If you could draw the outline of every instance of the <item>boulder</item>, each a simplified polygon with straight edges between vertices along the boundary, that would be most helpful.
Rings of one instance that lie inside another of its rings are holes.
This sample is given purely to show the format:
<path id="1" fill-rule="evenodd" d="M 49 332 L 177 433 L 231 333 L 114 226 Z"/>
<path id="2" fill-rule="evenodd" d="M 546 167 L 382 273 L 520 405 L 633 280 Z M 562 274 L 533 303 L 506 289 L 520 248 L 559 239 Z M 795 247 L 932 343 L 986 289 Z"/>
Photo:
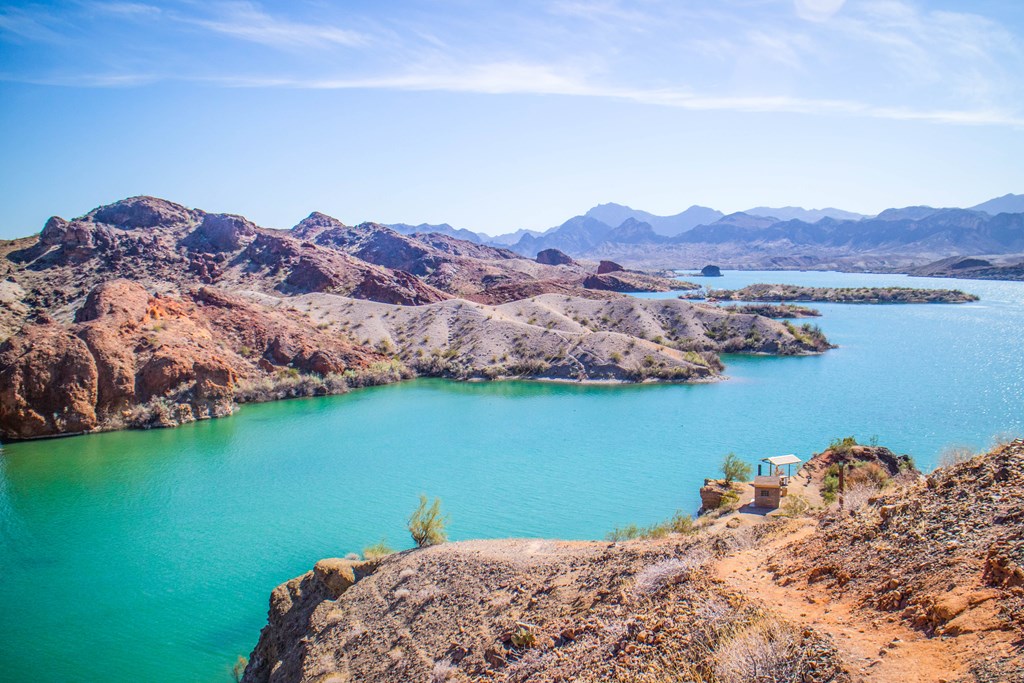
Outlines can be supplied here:
<path id="1" fill-rule="evenodd" d="M 541 251 L 537 254 L 536 259 L 537 263 L 548 265 L 572 265 L 576 263 L 572 258 L 560 250 L 554 248 L 550 248 Z"/>

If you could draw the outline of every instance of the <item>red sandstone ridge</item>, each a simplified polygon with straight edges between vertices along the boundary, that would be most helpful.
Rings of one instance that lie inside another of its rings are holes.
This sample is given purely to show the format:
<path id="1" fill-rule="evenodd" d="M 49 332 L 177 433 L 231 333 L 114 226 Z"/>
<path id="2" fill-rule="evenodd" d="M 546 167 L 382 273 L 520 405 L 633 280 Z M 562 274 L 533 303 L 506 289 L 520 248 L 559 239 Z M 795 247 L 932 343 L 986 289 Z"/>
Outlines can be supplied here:
<path id="1" fill-rule="evenodd" d="M 25 438 L 91 431 L 130 423 L 141 426 L 179 423 L 231 413 L 239 381 L 274 375 L 285 368 L 326 375 L 387 360 L 385 356 L 347 342 L 337 336 L 324 335 L 300 318 L 244 301 L 217 289 L 201 288 L 180 297 L 150 295 L 140 284 L 121 279 L 96 286 L 76 313 L 73 325 L 63 325 L 46 316 L 29 324 L 0 347 L 0 437 Z"/>

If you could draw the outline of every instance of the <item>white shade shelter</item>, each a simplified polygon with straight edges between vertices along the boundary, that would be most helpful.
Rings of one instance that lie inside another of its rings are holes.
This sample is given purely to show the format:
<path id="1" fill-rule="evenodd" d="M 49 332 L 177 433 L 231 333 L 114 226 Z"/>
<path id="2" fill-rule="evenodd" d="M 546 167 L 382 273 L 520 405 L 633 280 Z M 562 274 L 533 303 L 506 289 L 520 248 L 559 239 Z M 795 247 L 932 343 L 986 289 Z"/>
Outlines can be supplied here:
<path id="1" fill-rule="evenodd" d="M 775 466 L 790 465 L 801 462 L 801 459 L 792 454 L 788 454 L 786 455 L 775 456 L 764 458 L 763 460 Z"/>

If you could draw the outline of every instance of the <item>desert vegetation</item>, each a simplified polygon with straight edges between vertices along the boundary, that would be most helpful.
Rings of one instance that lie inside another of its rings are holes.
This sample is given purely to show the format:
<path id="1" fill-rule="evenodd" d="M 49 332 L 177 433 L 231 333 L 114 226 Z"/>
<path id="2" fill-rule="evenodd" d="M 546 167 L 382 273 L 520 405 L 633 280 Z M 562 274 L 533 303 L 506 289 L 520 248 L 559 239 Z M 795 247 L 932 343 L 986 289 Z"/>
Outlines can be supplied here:
<path id="1" fill-rule="evenodd" d="M 408 530 L 416 546 L 421 548 L 442 543 L 447 540 L 446 528 L 448 521 L 448 516 L 441 513 L 441 501 L 437 497 L 431 503 L 425 494 L 421 494 L 419 498 L 419 504 L 410 517 L 407 524 Z"/>
<path id="2" fill-rule="evenodd" d="M 606 539 L 613 542 L 642 539 L 662 538 L 672 533 L 681 534 L 694 534 L 696 530 L 692 517 L 677 510 L 674 515 L 668 519 L 648 526 L 639 526 L 635 524 L 630 524 L 614 529 L 606 535 Z"/>
<path id="3" fill-rule="evenodd" d="M 807 287 L 783 284 L 753 284 L 738 290 L 710 290 L 707 297 L 722 301 L 786 302 L 790 301 L 836 303 L 894 304 L 899 303 L 961 303 L 977 301 L 978 297 L 960 290 L 905 288 L 907 287 L 846 288 Z"/>

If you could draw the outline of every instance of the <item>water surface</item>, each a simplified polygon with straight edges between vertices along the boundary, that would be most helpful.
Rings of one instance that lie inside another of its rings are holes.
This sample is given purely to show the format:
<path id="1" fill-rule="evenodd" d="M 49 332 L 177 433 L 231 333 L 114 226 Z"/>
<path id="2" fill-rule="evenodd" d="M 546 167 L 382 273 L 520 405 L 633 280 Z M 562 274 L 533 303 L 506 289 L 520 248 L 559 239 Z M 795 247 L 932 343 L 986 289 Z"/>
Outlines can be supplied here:
<path id="1" fill-rule="evenodd" d="M 233 659 L 251 649 L 265 620 L 270 589 L 307 569 L 315 559 L 355 551 L 386 536 L 393 546 L 408 546 L 403 524 L 420 491 L 443 497 L 454 538 L 521 536 L 596 538 L 624 522 L 649 523 L 698 506 L 697 488 L 730 450 L 750 460 L 790 451 L 805 458 L 837 436 L 853 434 L 913 455 L 925 469 L 934 465 L 938 451 L 955 442 L 982 448 L 996 432 L 1024 432 L 1024 284 L 837 273 L 743 272 L 699 281 L 720 289 L 764 281 L 830 286 L 956 287 L 981 295 L 980 303 L 960 305 L 822 305 L 818 323 L 840 349 L 807 358 L 725 357 L 729 381 L 711 385 L 585 386 L 543 383 L 461 383 L 421 380 L 333 397 L 248 406 L 232 417 L 167 430 L 114 433 L 5 446 L 0 462 L 0 681 L 227 681 Z"/>

